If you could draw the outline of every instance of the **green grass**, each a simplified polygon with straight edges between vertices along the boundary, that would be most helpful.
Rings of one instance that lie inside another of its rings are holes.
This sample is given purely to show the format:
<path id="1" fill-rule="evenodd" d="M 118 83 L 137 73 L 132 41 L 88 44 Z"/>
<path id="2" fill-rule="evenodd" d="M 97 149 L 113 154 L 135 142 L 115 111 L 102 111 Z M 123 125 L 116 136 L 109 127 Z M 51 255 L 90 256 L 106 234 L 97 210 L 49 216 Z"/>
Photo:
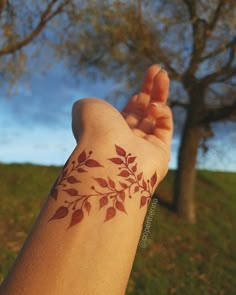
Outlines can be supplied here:
<path id="1" fill-rule="evenodd" d="M 236 178 L 236 173 L 230 173 L 199 171 L 196 188 L 197 220 L 196 225 L 189 225 L 179 218 L 165 207 L 157 205 L 151 226 L 151 231 L 146 249 L 139 246 L 127 290 L 128 295 L 154 295 L 174 294 L 189 295 L 236 294 L 236 237 L 235 233 L 236 225 L 235 219 L 236 207 L 236 192 L 235 188 Z M 8 165 L 0 164 L 0 283 L 6 275 L 23 243 L 30 228 L 37 215 L 46 196 L 60 169 L 56 167 L 46 167 L 27 164 L 23 165 Z M 158 191 L 161 197 L 170 202 L 172 197 L 171 189 L 173 185 L 174 173 L 172 170 L 163 183 L 159 186 Z"/>

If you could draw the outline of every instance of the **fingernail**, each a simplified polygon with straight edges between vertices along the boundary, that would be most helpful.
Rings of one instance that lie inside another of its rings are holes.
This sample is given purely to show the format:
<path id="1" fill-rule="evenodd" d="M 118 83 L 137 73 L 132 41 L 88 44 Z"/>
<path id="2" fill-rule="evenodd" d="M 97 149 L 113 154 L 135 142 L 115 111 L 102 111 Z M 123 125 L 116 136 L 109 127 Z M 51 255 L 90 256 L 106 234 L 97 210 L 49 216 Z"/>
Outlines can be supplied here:
<path id="1" fill-rule="evenodd" d="M 154 102 L 149 105 L 153 106 L 157 108 L 161 108 L 165 106 L 165 104 L 163 103 Z"/>

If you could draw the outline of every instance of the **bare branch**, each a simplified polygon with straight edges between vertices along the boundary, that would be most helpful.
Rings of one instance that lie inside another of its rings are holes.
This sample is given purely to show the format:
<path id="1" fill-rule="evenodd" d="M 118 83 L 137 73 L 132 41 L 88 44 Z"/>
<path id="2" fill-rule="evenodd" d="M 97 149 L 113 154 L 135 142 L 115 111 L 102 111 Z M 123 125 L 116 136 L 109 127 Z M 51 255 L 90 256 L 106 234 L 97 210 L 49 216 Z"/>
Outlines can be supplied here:
<path id="1" fill-rule="evenodd" d="M 196 17 L 196 4 L 195 0 L 183 0 L 183 1 L 187 7 L 190 17 L 191 21 L 194 21 Z"/>
<path id="2" fill-rule="evenodd" d="M 200 61 L 204 61 L 205 60 L 213 57 L 221 53 L 230 48 L 233 50 L 235 50 L 236 44 L 236 36 L 235 38 L 231 40 L 231 41 L 224 45 L 223 45 L 219 48 L 218 48 L 214 51 L 213 51 L 210 53 L 201 58 Z"/>
<path id="3" fill-rule="evenodd" d="M 181 80 L 181 75 L 163 58 L 162 60 L 163 60 L 165 68 L 172 79 L 179 80 L 177 81 Z"/>
<path id="4" fill-rule="evenodd" d="M 61 13 L 63 11 L 64 7 L 68 5 L 70 2 L 70 0 L 67 0 L 65 1 L 61 4 L 59 5 L 57 9 L 48 16 L 46 20 L 48 22 L 57 15 Z"/>
<path id="5" fill-rule="evenodd" d="M 138 12 L 137 10 L 138 14 L 138 18 L 140 24 L 141 23 L 143 22 L 143 18 L 142 5 L 142 0 L 137 0 L 137 8 Z"/>
<path id="6" fill-rule="evenodd" d="M 159 58 L 162 62 L 166 71 L 167 71 L 171 78 L 177 80 L 181 80 L 181 75 L 171 66 L 169 61 L 168 60 L 164 55 L 164 54 L 159 51 L 158 50 L 158 54 Z M 156 63 L 156 50 L 154 49 L 151 53 L 150 50 L 144 50 L 145 57 L 152 63 Z M 125 43 L 128 48 L 133 51 L 136 51 L 137 49 L 135 42 L 129 42 L 132 40 L 130 39 Z"/>
<path id="7" fill-rule="evenodd" d="M 216 82 L 224 82 L 236 75 L 236 67 L 235 67 L 228 69 L 228 71 L 224 74 L 223 74 L 216 79 Z"/>
<path id="8" fill-rule="evenodd" d="M 229 81 L 225 81 L 225 84 L 231 86 L 235 87 L 236 86 L 236 82 L 231 81 L 227 80 Z M 220 81 L 219 80 L 219 82 L 220 82 Z"/>
<path id="9" fill-rule="evenodd" d="M 1 15 L 1 14 L 5 6 L 6 2 L 6 0 L 0 0 L 0 17 Z"/>
<path id="10" fill-rule="evenodd" d="M 223 68 L 218 71 L 217 71 L 206 76 L 201 80 L 202 83 L 206 85 L 211 83 L 214 82 L 224 82 L 229 79 L 235 75 L 236 75 L 236 68 L 232 68 L 230 69 L 227 67 L 223 67 Z"/>
<path id="11" fill-rule="evenodd" d="M 86 66 L 97 66 L 101 61 L 104 57 L 106 53 L 106 51 L 104 51 L 100 53 L 95 56 L 94 55 L 90 56 L 88 56 L 84 53 L 80 53 L 80 60 L 83 61 L 84 64 L 86 64 Z"/>
<path id="12" fill-rule="evenodd" d="M 208 31 L 212 31 L 215 27 L 216 23 L 217 23 L 222 11 L 222 7 L 223 9 L 224 5 L 226 2 L 225 0 L 219 0 L 219 1 L 214 14 L 211 21 L 208 26 Z"/>
<path id="13" fill-rule="evenodd" d="M 187 107 L 190 105 L 187 103 L 181 102 L 177 100 L 173 101 L 170 101 L 169 104 L 170 108 L 179 107 L 181 107 L 187 109 Z"/>
<path id="14" fill-rule="evenodd" d="M 234 104 L 229 105 L 214 109 L 208 110 L 205 117 L 202 121 L 201 123 L 207 124 L 208 123 L 219 121 L 227 119 L 228 120 L 236 120 L 236 100 L 232 103 Z"/>
<path id="15" fill-rule="evenodd" d="M 159 60 L 160 58 L 162 65 L 163 63 L 164 68 L 168 73 L 171 79 L 178 80 L 178 81 L 181 80 L 181 76 L 170 64 L 169 60 L 163 54 L 159 52 Z M 156 63 L 156 56 L 154 53 L 153 57 L 148 51 L 145 51 L 146 55 L 146 56 L 152 63 Z"/>
<path id="16" fill-rule="evenodd" d="M 55 4 L 56 4 L 58 0 L 52 0 L 48 5 L 46 9 L 42 14 L 41 16 L 41 20 L 46 19 L 47 15 L 48 16 L 54 5 Z"/>
<path id="17" fill-rule="evenodd" d="M 187 72 L 193 74 L 197 69 L 199 63 L 199 59 L 205 47 L 207 39 L 207 34 L 206 34 L 208 26 L 208 25 L 205 20 L 197 15 L 196 6 L 196 1 L 194 0 L 183 0 L 183 1 L 187 7 L 189 13 L 191 25 L 192 26 L 193 44 L 193 49 L 189 65 Z"/>
<path id="18" fill-rule="evenodd" d="M 4 55 L 11 54 L 27 45 L 34 39 L 39 35 L 46 25 L 51 19 L 57 15 L 62 12 L 63 8 L 71 1 L 69 0 L 65 1 L 60 5 L 58 7 L 55 11 L 52 11 L 52 10 L 54 6 L 59 0 L 52 0 L 48 5 L 44 12 L 42 14 L 40 20 L 38 24 L 29 35 L 25 36 L 24 39 L 14 44 L 4 48 L 0 50 L 0 55 Z"/>
<path id="19" fill-rule="evenodd" d="M 226 63 L 222 68 L 217 71 L 206 76 L 202 79 L 202 82 L 205 84 L 215 82 L 213 81 L 219 82 L 223 82 L 231 78 L 235 75 L 236 75 L 236 67 L 234 66 L 232 66 L 234 62 L 235 58 L 235 43 L 233 43 L 231 47 L 229 47 L 230 52 L 229 53 L 229 57 Z"/>

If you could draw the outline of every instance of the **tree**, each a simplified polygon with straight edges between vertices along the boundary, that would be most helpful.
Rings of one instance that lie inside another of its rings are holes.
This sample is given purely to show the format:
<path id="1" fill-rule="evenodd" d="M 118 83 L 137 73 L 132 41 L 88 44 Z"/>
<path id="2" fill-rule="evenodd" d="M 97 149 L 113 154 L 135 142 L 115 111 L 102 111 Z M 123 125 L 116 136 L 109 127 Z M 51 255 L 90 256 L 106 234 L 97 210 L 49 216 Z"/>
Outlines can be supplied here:
<path id="1" fill-rule="evenodd" d="M 28 45 L 32 45 L 37 39 L 44 45 L 55 38 L 55 34 L 49 38 L 46 33 L 50 31 L 55 33 L 55 22 L 50 29 L 49 25 L 52 24 L 52 20 L 56 20 L 58 16 L 62 17 L 64 12 L 74 8 L 73 0 L 45 0 L 41 1 L 13 0 L 0 0 L 0 77 L 5 81 L 9 81 L 13 83 L 17 80 L 22 73 L 26 64 L 27 55 L 33 56 L 33 53 L 28 53 L 24 50 Z M 32 50 L 33 46 L 31 46 L 31 51 L 35 53 L 38 48 Z M 62 31 L 64 26 L 60 25 Z"/>
<path id="2" fill-rule="evenodd" d="M 75 71 L 83 69 L 90 75 L 94 76 L 111 77 L 116 81 L 124 81 L 123 77 L 127 78 L 126 85 L 128 89 L 134 90 L 136 83 L 144 69 L 151 63 L 161 62 L 169 73 L 173 81 L 170 103 L 172 107 L 184 110 L 185 116 L 182 128 L 174 195 L 174 206 L 179 214 L 191 222 L 195 221 L 194 191 L 196 174 L 195 167 L 199 145 L 212 131 L 212 123 L 222 120 L 229 120 L 235 116 L 236 108 L 235 92 L 236 70 L 236 60 L 235 56 L 236 42 L 235 30 L 236 26 L 235 20 L 236 4 L 234 0 L 218 0 L 202 1 L 193 0 L 125 1 L 106 1 L 88 1 L 84 8 L 83 17 L 74 10 L 69 16 L 71 25 L 64 44 L 57 48 L 63 55 L 68 57 L 67 62 Z"/>
<path id="3" fill-rule="evenodd" d="M 13 82 L 21 75 L 26 64 L 26 58 L 33 55 L 38 51 L 41 56 L 45 45 L 50 46 L 59 57 L 64 56 L 68 64 L 74 71 L 86 73 L 91 77 L 113 78 L 116 82 L 123 82 L 126 87 L 124 93 L 134 92 L 138 81 L 142 78 L 143 72 L 150 64 L 161 62 L 170 74 L 172 81 L 171 97 L 170 104 L 174 110 L 176 121 L 182 118 L 181 142 L 179 152 L 174 198 L 174 205 L 179 214 L 193 223 L 195 219 L 194 196 L 195 176 L 195 167 L 198 149 L 201 144 L 212 132 L 212 123 L 217 121 L 235 118 L 236 103 L 235 99 L 236 67 L 235 48 L 236 50 L 235 23 L 236 4 L 234 0 L 210 0 L 206 3 L 202 0 L 160 0 L 156 1 L 138 0 L 134 1 L 110 0 L 101 1 L 97 0 L 80 1 L 66 0 L 44 0 L 39 2 L 23 0 L 0 0 L 0 78 Z M 28 45 L 31 45 L 30 50 L 25 50 Z"/>

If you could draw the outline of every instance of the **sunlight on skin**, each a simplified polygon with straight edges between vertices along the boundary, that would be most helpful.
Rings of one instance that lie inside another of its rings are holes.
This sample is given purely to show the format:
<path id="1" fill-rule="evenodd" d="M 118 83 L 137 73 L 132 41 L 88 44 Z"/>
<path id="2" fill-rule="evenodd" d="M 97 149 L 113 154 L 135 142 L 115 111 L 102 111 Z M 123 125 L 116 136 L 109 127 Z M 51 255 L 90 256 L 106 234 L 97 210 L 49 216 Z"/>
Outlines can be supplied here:
<path id="1" fill-rule="evenodd" d="M 101 99 L 93 98 L 81 99 L 74 104 L 72 112 L 72 130 L 78 143 L 65 165 L 48 198 L 36 222 L 30 235 L 0 293 L 1 295 L 56 294 L 108 294 L 117 295 L 124 294 L 130 274 L 148 205 L 157 186 L 167 173 L 173 122 L 170 110 L 166 104 L 168 94 L 169 82 L 167 73 L 156 65 L 149 68 L 146 74 L 140 93 L 132 98 L 123 112 L 124 117 L 111 105 Z M 120 249 L 114 254 L 114 249 Z"/>
<path id="2" fill-rule="evenodd" d="M 173 122 L 172 119 L 171 111 L 166 104 L 167 102 L 169 91 L 169 80 L 167 72 L 158 65 L 153 65 L 148 70 L 144 79 L 144 81 L 139 94 L 133 96 L 124 109 L 122 114 L 130 127 L 136 135 L 145 139 L 155 145 L 159 143 L 161 139 L 165 144 L 169 145 L 172 137 Z"/>
<path id="3" fill-rule="evenodd" d="M 167 72 L 158 65 L 152 65 L 147 71 L 139 93 L 131 98 L 121 114 L 112 106 L 99 99 L 95 98 L 83 99 L 76 102 L 73 107 L 72 116 L 72 128 L 75 137 L 78 143 L 82 134 L 86 135 L 90 138 L 99 136 L 100 130 L 104 130 L 102 136 L 104 139 L 104 134 L 117 134 L 121 135 L 125 138 L 129 138 L 128 142 L 136 148 L 139 147 L 143 154 L 149 155 L 154 162 L 166 164 L 161 166 L 160 170 L 166 171 L 161 173 L 159 179 L 162 180 L 167 170 L 168 164 L 162 160 L 165 158 L 168 163 L 170 159 L 170 149 L 173 130 L 173 124 L 172 113 L 170 109 L 166 104 L 169 92 L 169 80 Z M 134 138 L 129 136 L 134 134 Z M 130 130 L 133 133 L 129 134 Z"/>

